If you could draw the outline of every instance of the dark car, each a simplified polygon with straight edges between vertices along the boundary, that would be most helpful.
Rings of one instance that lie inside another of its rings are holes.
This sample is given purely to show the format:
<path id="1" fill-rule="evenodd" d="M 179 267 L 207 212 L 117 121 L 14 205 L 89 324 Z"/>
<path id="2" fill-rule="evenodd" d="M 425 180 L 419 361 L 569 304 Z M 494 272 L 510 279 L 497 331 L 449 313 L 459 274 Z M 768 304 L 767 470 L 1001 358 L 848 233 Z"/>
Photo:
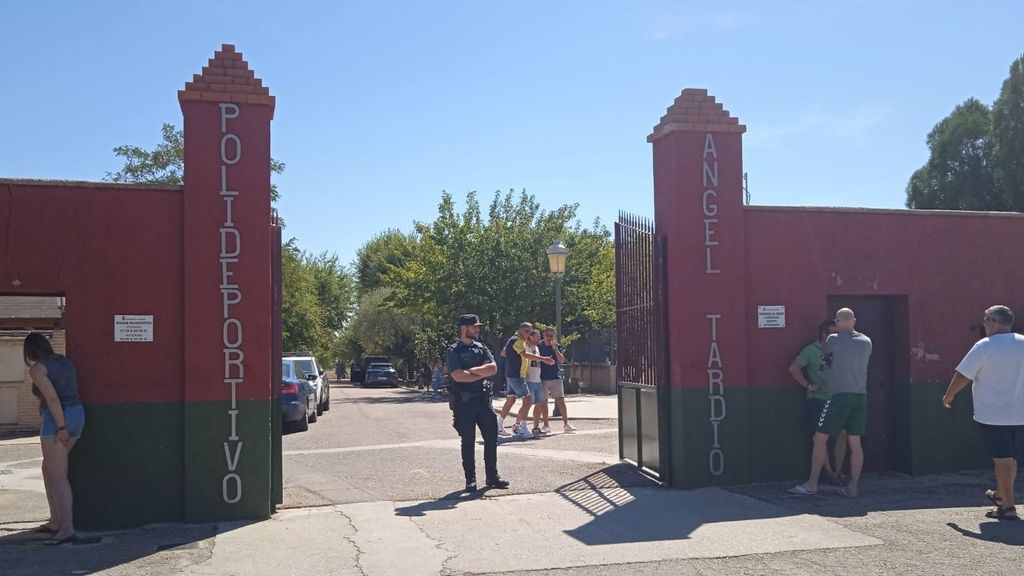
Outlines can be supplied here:
<path id="1" fill-rule="evenodd" d="M 292 426 L 299 431 L 308 430 L 309 423 L 317 421 L 316 403 L 316 390 L 301 369 L 293 362 L 287 360 L 282 362 L 282 382 L 281 395 L 283 424 L 286 428 Z"/>
<path id="2" fill-rule="evenodd" d="M 380 356 L 366 355 L 357 363 L 353 361 L 351 372 L 350 381 L 353 383 L 361 383 L 366 384 L 366 373 L 373 364 L 390 364 L 389 359 L 385 356 Z"/>
<path id="3" fill-rule="evenodd" d="M 375 363 L 370 365 L 366 372 L 363 385 L 368 386 L 385 385 L 394 387 L 398 386 L 400 381 L 398 373 L 390 363 Z"/>

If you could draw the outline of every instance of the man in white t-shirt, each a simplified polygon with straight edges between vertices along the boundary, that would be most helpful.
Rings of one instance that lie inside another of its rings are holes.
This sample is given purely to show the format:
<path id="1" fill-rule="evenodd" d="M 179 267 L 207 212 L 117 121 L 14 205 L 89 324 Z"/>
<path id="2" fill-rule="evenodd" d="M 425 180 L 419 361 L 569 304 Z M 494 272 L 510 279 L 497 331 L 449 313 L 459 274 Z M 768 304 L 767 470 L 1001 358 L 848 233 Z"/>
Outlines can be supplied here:
<path id="1" fill-rule="evenodd" d="M 974 420 L 979 423 L 984 441 L 987 445 L 994 464 L 997 488 L 986 492 L 986 497 L 997 507 L 986 513 L 986 517 L 1001 520 L 1019 520 L 1015 506 L 1014 487 L 1018 459 L 1024 455 L 1024 336 L 1011 332 L 1016 318 L 1008 307 L 999 305 L 986 309 L 983 324 L 987 337 L 977 342 L 956 368 L 956 372 L 942 401 L 944 407 L 949 410 L 956 394 L 973 381 Z"/>
<path id="2" fill-rule="evenodd" d="M 542 376 L 541 364 L 554 364 L 554 358 L 540 356 L 539 345 L 542 336 L 538 330 L 532 329 L 528 336 L 525 349 L 526 357 L 530 358 L 526 376 L 526 384 L 529 390 L 529 394 L 536 407 L 547 402 Z M 535 437 L 541 435 L 540 423 L 541 411 L 534 408 L 533 421 L 534 426 L 532 432 L 526 428 L 526 423 L 524 422 L 521 429 L 517 431 L 522 438 Z M 540 360 L 533 359 L 540 358 Z"/>

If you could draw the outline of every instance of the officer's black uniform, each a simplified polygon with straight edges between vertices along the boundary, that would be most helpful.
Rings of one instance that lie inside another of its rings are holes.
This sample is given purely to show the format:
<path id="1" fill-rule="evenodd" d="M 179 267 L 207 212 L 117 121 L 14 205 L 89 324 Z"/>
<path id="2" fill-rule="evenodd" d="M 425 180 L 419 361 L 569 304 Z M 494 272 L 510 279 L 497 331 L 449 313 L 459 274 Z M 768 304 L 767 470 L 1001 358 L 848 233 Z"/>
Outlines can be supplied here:
<path id="1" fill-rule="evenodd" d="M 476 490 L 475 446 L 476 440 L 476 427 L 480 429 L 484 442 L 484 454 L 487 483 L 490 487 L 506 488 L 509 484 L 501 479 L 497 470 L 497 420 L 490 401 L 491 386 L 484 378 L 471 383 L 457 382 L 452 378 L 449 388 L 450 406 L 453 412 L 453 425 L 461 438 L 462 458 L 467 490 Z M 485 345 L 475 341 L 471 344 L 465 344 L 461 339 L 448 348 L 446 356 L 449 373 L 473 368 L 494 362 L 493 355 Z M 459 317 L 459 326 L 478 324 L 478 318 L 472 314 Z"/>

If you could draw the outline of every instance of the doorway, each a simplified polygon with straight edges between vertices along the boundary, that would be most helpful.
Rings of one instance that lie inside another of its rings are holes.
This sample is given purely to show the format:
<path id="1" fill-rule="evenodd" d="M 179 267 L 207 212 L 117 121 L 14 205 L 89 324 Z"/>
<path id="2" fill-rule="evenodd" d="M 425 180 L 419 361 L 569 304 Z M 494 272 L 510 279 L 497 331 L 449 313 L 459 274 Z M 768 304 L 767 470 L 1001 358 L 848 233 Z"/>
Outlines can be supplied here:
<path id="1" fill-rule="evenodd" d="M 889 470 L 909 471 L 909 331 L 908 302 L 906 296 L 829 296 L 828 301 L 829 317 L 833 317 L 837 310 L 844 307 L 853 309 L 857 320 L 856 329 L 871 338 L 873 344 L 867 379 L 868 421 L 867 433 L 862 439 L 865 455 L 865 473 Z"/>

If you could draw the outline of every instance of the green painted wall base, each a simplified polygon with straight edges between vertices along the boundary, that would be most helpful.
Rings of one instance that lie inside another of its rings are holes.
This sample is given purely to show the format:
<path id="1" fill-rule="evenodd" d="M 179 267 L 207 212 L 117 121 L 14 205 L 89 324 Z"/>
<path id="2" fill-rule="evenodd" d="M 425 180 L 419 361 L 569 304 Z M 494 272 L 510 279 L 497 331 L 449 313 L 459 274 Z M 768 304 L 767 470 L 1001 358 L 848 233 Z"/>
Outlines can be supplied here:
<path id="1" fill-rule="evenodd" d="M 718 453 L 714 453 L 714 429 L 711 421 L 712 405 L 706 388 L 669 390 L 669 427 L 671 439 L 672 486 L 682 488 L 802 479 L 807 476 L 810 454 L 810 430 L 805 421 L 805 393 L 798 386 L 786 386 L 728 389 L 725 393 L 726 416 L 718 423 Z M 915 382 L 909 384 L 909 393 L 898 395 L 891 405 L 894 420 L 892 424 L 894 469 L 918 475 L 991 466 L 972 418 L 972 404 L 969 388 L 959 395 L 952 411 L 942 409 L 940 400 L 947 386 L 945 382 Z M 713 474 L 713 466 L 720 464 L 721 474 Z M 715 410 L 720 415 L 721 405 Z"/>
<path id="2" fill-rule="evenodd" d="M 86 422 L 82 437 L 71 453 L 69 474 L 73 490 L 76 527 L 84 530 L 120 528 L 160 522 L 181 521 L 183 517 L 184 489 L 183 453 L 184 449 L 183 405 L 179 403 L 127 403 L 123 404 L 91 404 L 85 406 Z"/>
<path id="3" fill-rule="evenodd" d="M 189 522 L 204 522 L 230 519 L 235 520 L 268 518 L 272 511 L 271 405 L 269 400 L 241 401 L 237 402 L 236 431 L 238 442 L 228 441 L 231 431 L 230 402 L 186 403 L 184 416 L 185 422 L 185 492 L 184 521 Z M 237 442 L 241 444 L 234 471 L 229 470 L 228 459 L 235 459 Z M 240 495 L 238 502 L 230 502 Z"/>
<path id="4" fill-rule="evenodd" d="M 269 517 L 273 509 L 271 401 L 238 402 L 237 435 L 243 443 L 236 471 L 242 481 L 242 498 L 235 504 L 224 503 L 223 478 L 228 473 L 224 445 L 230 431 L 227 402 L 189 404 L 161 403 L 91 404 L 85 406 L 86 423 L 83 435 L 71 455 L 69 474 L 74 495 L 76 527 L 84 530 L 121 528 L 161 522 L 200 522 L 239 519 L 261 519 Z"/>

